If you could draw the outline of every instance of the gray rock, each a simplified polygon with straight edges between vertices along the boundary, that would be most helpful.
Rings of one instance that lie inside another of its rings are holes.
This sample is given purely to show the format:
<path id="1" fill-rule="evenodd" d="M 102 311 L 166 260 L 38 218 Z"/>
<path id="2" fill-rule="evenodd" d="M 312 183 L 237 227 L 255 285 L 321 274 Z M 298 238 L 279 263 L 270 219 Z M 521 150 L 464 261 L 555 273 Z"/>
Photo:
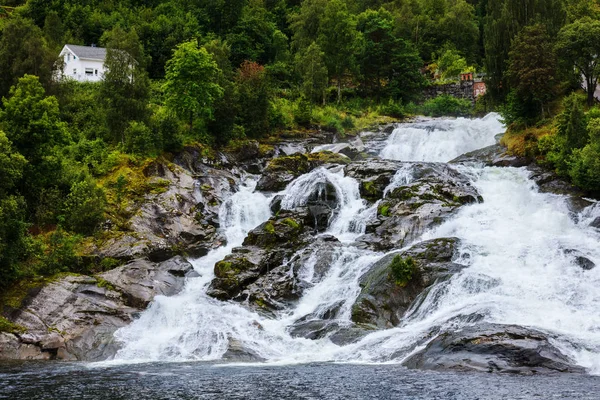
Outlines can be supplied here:
<path id="1" fill-rule="evenodd" d="M 397 170 L 401 168 L 404 163 L 395 161 L 376 159 L 371 159 L 365 161 L 352 163 L 345 167 L 345 174 L 358 180 L 361 197 L 372 202 L 382 198 L 385 189 L 390 183 Z"/>
<path id="2" fill-rule="evenodd" d="M 424 349 L 411 356 L 403 363 L 406 367 L 416 369 L 474 371 L 518 374 L 527 375 L 562 372 L 583 373 L 584 369 L 575 365 L 572 361 L 551 344 L 546 334 L 535 330 L 511 325 L 480 324 L 451 332 L 444 332 L 431 341 Z"/>
<path id="3" fill-rule="evenodd" d="M 192 172 L 174 164 L 155 161 L 144 170 L 149 179 L 161 188 L 155 193 L 148 193 L 141 204 L 136 205 L 128 211 L 132 216 L 128 222 L 128 230 L 111 238 L 92 251 L 99 258 L 109 257 L 125 261 L 146 257 L 155 262 L 165 261 L 175 255 L 184 253 L 194 256 L 202 256 L 217 243 L 218 210 L 226 194 L 234 188 L 237 179 L 230 173 L 210 167 L 197 161 L 193 162 L 184 163 Z"/>
<path id="4" fill-rule="evenodd" d="M 405 313 L 412 306 L 419 296 L 424 296 L 428 287 L 446 279 L 464 267 L 453 262 L 459 242 L 457 238 L 445 238 L 421 242 L 402 252 L 389 254 L 385 256 L 373 265 L 368 272 L 361 277 L 359 282 L 362 289 L 352 308 L 352 322 L 374 326 L 381 329 L 393 327 L 399 325 Z M 398 285 L 392 275 L 391 265 L 392 261 L 397 255 L 403 259 L 412 258 L 416 266 L 416 272 L 411 279 L 403 285 Z"/>
<path id="5" fill-rule="evenodd" d="M 99 276 L 111 285 L 124 295 L 124 299 L 127 305 L 141 309 L 145 309 L 156 295 L 161 295 L 170 296 L 180 292 L 185 283 L 185 278 L 198 276 L 190 263 L 178 255 L 174 258 L 159 264 L 156 264 L 144 259 L 138 259 L 133 261 L 128 264 L 104 273 Z"/>
<path id="6" fill-rule="evenodd" d="M 525 157 L 514 156 L 506 154 L 507 148 L 499 144 L 495 144 L 490 146 L 467 153 L 458 157 L 449 163 L 454 164 L 482 163 L 487 166 L 506 167 L 522 167 L 530 164 L 531 160 Z"/>
<path id="7" fill-rule="evenodd" d="M 403 247 L 416 239 L 426 230 L 438 225 L 451 216 L 463 205 L 484 201 L 467 177 L 445 164 L 439 163 L 401 163 L 411 169 L 413 179 L 411 183 L 396 188 L 379 204 L 377 219 L 368 223 L 366 231 L 368 233 L 357 240 L 369 247 L 379 251 L 384 251 Z"/>
<path id="8" fill-rule="evenodd" d="M 73 360 L 96 361 L 108 359 L 114 356 L 120 345 L 114 341 L 113 335 L 116 330 L 129 324 L 156 295 L 174 295 L 181 290 L 186 278 L 195 275 L 191 264 L 179 257 L 157 264 L 144 260 L 138 260 L 103 274 L 98 278 L 86 276 L 68 275 L 46 285 L 24 302 L 20 308 L 10 313 L 10 320 L 26 329 L 24 333 L 10 334 L 0 334 L 0 359 Z"/>

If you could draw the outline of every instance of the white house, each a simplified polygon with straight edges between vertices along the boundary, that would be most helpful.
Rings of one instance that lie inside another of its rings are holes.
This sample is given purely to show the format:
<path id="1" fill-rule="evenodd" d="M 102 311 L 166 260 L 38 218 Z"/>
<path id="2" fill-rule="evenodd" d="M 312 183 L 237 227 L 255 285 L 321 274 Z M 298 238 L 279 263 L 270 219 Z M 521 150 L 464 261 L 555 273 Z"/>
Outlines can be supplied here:
<path id="1" fill-rule="evenodd" d="M 80 82 L 84 82 L 88 81 L 95 82 L 101 81 L 105 72 L 104 64 L 106 56 L 106 49 L 93 46 L 83 46 L 66 44 L 63 48 L 59 56 L 64 61 L 63 78 L 71 78 Z"/>

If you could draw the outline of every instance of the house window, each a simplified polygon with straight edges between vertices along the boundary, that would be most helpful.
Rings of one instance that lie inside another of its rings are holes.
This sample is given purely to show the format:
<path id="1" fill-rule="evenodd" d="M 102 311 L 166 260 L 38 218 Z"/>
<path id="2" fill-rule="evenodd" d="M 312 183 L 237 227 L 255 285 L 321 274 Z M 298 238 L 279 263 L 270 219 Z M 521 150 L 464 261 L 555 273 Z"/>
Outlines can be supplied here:
<path id="1" fill-rule="evenodd" d="M 96 77 L 98 75 L 98 71 L 96 68 L 95 73 Z"/>
<path id="2" fill-rule="evenodd" d="M 94 69 L 92 68 L 85 68 L 85 75 L 92 76 L 94 72 Z"/>
<path id="3" fill-rule="evenodd" d="M 74 55 L 73 58 L 75 60 L 78 58 Z"/>
<path id="4" fill-rule="evenodd" d="M 67 62 L 71 61 L 70 60 L 70 54 L 67 54 Z"/>
<path id="5" fill-rule="evenodd" d="M 73 70 L 73 75 L 76 75 L 77 73 L 77 71 L 75 67 Z"/>

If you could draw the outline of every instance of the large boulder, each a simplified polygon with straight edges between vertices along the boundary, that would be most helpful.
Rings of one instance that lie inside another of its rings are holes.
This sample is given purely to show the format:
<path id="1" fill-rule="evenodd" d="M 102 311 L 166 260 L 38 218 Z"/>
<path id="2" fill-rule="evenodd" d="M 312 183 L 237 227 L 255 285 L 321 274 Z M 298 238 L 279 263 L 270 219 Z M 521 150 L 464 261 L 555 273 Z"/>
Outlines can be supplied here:
<path id="1" fill-rule="evenodd" d="M 308 154 L 294 154 L 290 156 L 280 157 L 271 160 L 265 169 L 257 185 L 257 190 L 272 192 L 277 192 L 283 190 L 292 181 L 301 175 L 305 174 L 318 167 L 329 164 L 346 164 L 350 162 L 349 158 L 343 155 L 326 151 Z"/>
<path id="2" fill-rule="evenodd" d="M 393 327 L 399 325 L 406 312 L 420 296 L 424 296 L 427 289 L 436 283 L 445 280 L 462 269 L 464 267 L 453 262 L 460 241 L 455 238 L 440 238 L 419 243 L 402 252 L 389 254 L 384 257 L 373 265 L 368 272 L 361 277 L 359 282 L 362 289 L 352 308 L 352 319 L 355 323 L 371 325 L 381 329 Z M 398 282 L 392 270 L 392 262 L 398 257 L 403 260 L 412 260 L 414 267 L 411 278 L 405 282 Z"/>
<path id="3" fill-rule="evenodd" d="M 125 265 L 104 273 L 98 276 L 112 287 L 124 295 L 124 300 L 127 305 L 141 309 L 145 309 L 153 299 L 157 295 L 171 296 L 182 291 L 186 278 L 199 276 L 188 261 L 178 256 L 164 262 L 157 264 L 144 259 L 137 259 Z"/>
<path id="4" fill-rule="evenodd" d="M 96 361 L 108 359 L 114 356 L 120 345 L 113 340 L 113 335 L 116 330 L 131 323 L 156 295 L 175 295 L 182 289 L 186 278 L 195 275 L 191 265 L 180 257 L 158 264 L 145 260 L 136 260 L 131 263 L 96 277 L 77 275 L 67 275 L 56 278 L 28 297 L 24 299 L 18 308 L 5 311 L 5 315 L 20 328 L 12 333 L 3 333 L 0 337 L 0 359 L 73 360 Z"/>
<path id="5" fill-rule="evenodd" d="M 422 350 L 413 355 L 403 362 L 406 367 L 419 369 L 494 372 L 526 375 L 563 372 L 570 372 L 581 373 L 585 372 L 583 368 L 577 366 L 566 356 L 550 342 L 548 335 L 536 330 L 513 325 L 481 324 L 467 327 L 460 330 L 445 332 L 437 336 Z"/>
<path id="6" fill-rule="evenodd" d="M 223 300 L 236 300 L 240 301 L 248 299 L 255 302 L 259 307 L 263 307 L 264 296 L 260 297 L 252 295 L 256 290 L 247 290 L 248 287 L 266 273 L 271 271 L 271 278 L 278 275 L 279 267 L 283 265 L 285 259 L 289 259 L 297 250 L 303 247 L 313 239 L 311 234 L 312 230 L 308 224 L 312 219 L 307 208 L 293 210 L 283 210 L 261 225 L 249 232 L 241 247 L 233 249 L 232 253 L 215 264 L 215 276 L 207 292 L 211 296 Z M 290 289 L 286 282 L 281 282 L 276 289 L 283 294 L 276 297 L 285 297 Z"/>
<path id="7" fill-rule="evenodd" d="M 369 201 L 374 202 L 382 198 L 385 190 L 391 182 L 397 171 L 405 164 L 396 161 L 376 159 L 372 159 L 360 162 L 354 162 L 345 167 L 345 174 L 359 181 L 360 196 Z"/>
<path id="8" fill-rule="evenodd" d="M 439 224 L 455 213 L 463 205 L 484 201 L 467 177 L 446 164 L 440 163 L 403 163 L 402 169 L 409 168 L 410 178 L 410 183 L 402 184 L 391 191 L 378 205 L 377 218 L 369 222 L 366 230 L 367 234 L 357 240 L 376 250 L 381 251 L 404 247 L 418 237 L 425 231 Z"/>
<path id="9" fill-rule="evenodd" d="M 201 256 L 220 242 L 217 230 L 219 225 L 218 210 L 227 193 L 231 192 L 235 187 L 237 180 L 231 173 L 196 162 L 193 166 L 193 172 L 172 163 L 157 160 L 145 168 L 144 173 L 150 183 L 155 182 L 160 189 L 146 194 L 142 202 L 129 212 L 132 216 L 128 222 L 126 231 L 114 233 L 102 242 L 98 243 L 89 251 L 100 259 L 108 257 L 126 261 L 142 257 L 147 257 L 156 263 L 183 253 L 194 256 Z"/>
<path id="10" fill-rule="evenodd" d="M 496 144 L 487 147 L 469 152 L 460 156 L 448 162 L 452 164 L 462 164 L 479 163 L 487 166 L 506 167 L 521 167 L 529 165 L 531 162 L 530 158 L 511 155 L 507 153 L 507 148 L 500 144 Z"/>

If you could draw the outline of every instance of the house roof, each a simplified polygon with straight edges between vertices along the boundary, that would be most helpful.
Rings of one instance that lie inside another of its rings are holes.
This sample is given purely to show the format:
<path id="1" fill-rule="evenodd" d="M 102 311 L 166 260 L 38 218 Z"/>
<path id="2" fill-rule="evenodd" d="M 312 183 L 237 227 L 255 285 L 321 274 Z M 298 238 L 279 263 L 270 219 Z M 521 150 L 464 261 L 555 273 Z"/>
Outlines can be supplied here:
<path id="1" fill-rule="evenodd" d="M 68 44 L 64 46 L 66 47 L 78 57 L 82 59 L 105 60 L 106 56 L 106 48 L 86 46 L 74 45 Z"/>

